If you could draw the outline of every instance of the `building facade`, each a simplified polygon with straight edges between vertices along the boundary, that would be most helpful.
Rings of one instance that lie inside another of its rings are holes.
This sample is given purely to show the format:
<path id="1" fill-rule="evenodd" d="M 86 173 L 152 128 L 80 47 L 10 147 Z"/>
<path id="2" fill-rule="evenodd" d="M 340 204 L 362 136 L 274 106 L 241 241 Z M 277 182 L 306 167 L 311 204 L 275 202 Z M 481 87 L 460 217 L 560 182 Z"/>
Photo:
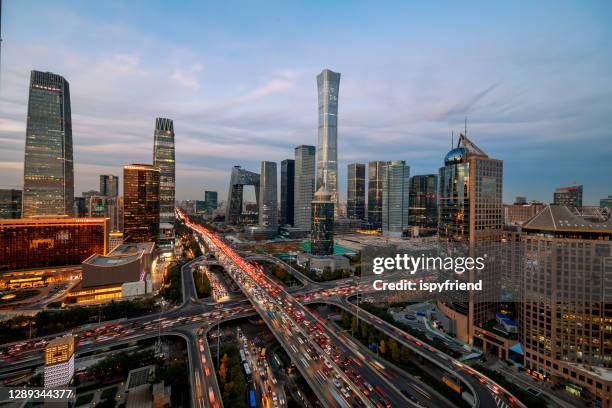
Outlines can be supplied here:
<path id="1" fill-rule="evenodd" d="M 521 225 L 526 222 L 531 218 L 544 209 L 546 206 L 544 203 L 533 202 L 528 204 L 520 204 L 504 205 L 504 215 L 505 223 L 511 225 Z"/>
<path id="2" fill-rule="evenodd" d="M 103 218 L 82 218 L 50 217 L 35 217 L 11 220 L 0 220 L 0 248 L 3 248 L 3 255 L 0 259 L 0 271 L 7 271 L 45 267 L 78 265 L 85 259 L 95 253 L 106 253 L 108 246 L 108 221 Z"/>
<path id="3" fill-rule="evenodd" d="M 468 256 L 474 258 L 481 257 L 486 258 L 484 270 L 478 272 L 472 271 L 468 274 L 458 275 L 453 273 L 448 276 L 449 279 L 463 279 L 470 282 L 482 280 L 482 290 L 467 292 L 457 291 L 449 292 L 443 301 L 438 301 L 438 306 L 454 323 L 457 338 L 470 344 L 474 342 L 475 328 L 494 318 L 500 295 L 501 257 L 501 245 L 504 224 L 502 198 L 503 161 L 491 158 L 462 134 L 459 139 L 457 146 L 446 155 L 443 166 L 439 171 L 439 216 L 438 235 L 449 256 Z M 475 346 L 482 346 L 476 342 Z"/>
<path id="4" fill-rule="evenodd" d="M 260 199 L 259 195 L 260 191 L 260 175 L 243 169 L 239 166 L 233 166 L 230 178 L 230 183 L 226 208 L 226 223 L 233 225 L 238 224 L 241 218 L 243 207 L 243 193 L 244 185 L 253 185 L 255 192 L 257 207 L 259 208 Z"/>
<path id="5" fill-rule="evenodd" d="M 102 196 L 113 197 L 117 197 L 119 194 L 119 177 L 112 175 L 100 175 L 100 193 Z"/>
<path id="6" fill-rule="evenodd" d="M 583 185 L 574 185 L 576 186 L 561 187 L 557 188 L 554 193 L 553 204 L 556 205 L 561 205 L 571 207 L 582 207 L 583 203 Z"/>
<path id="7" fill-rule="evenodd" d="M 368 222 L 372 229 L 380 230 L 382 227 L 382 190 L 383 192 L 382 183 L 382 176 L 383 166 L 387 163 L 383 161 L 375 161 L 368 164 L 368 205 L 367 209 L 368 213 Z"/>
<path id="8" fill-rule="evenodd" d="M 286 159 L 281 162 L 281 196 L 280 200 L 281 204 L 281 209 L 280 214 L 281 218 L 280 225 L 294 225 L 294 202 L 295 164 L 295 160 L 291 159 Z"/>
<path id="9" fill-rule="evenodd" d="M 218 193 L 215 191 L 205 191 L 204 194 L 204 210 L 210 214 L 218 207 Z"/>
<path id="10" fill-rule="evenodd" d="M 44 383 L 44 388 L 49 389 L 59 387 L 64 387 L 70 384 L 74 375 L 74 369 L 75 349 L 74 338 L 71 334 L 65 336 L 56 338 L 48 343 L 45 348 Z"/>
<path id="11" fill-rule="evenodd" d="M 294 208 L 294 227 L 305 230 L 310 230 L 311 222 L 311 203 L 314 196 L 315 180 L 315 146 L 302 145 L 295 148 Z"/>
<path id="12" fill-rule="evenodd" d="M 258 212 L 259 218 L 259 226 L 276 232 L 278 228 L 278 206 L 277 183 L 277 162 L 263 161 L 261 162 L 260 185 L 260 203 Z"/>
<path id="13" fill-rule="evenodd" d="M 337 144 L 338 104 L 339 92 L 340 74 L 332 71 L 328 69 L 324 69 L 317 77 L 318 97 L 318 142 L 317 147 L 316 190 L 323 186 L 330 192 L 332 201 L 335 206 L 335 211 L 337 214 L 338 198 L 338 181 Z"/>
<path id="14" fill-rule="evenodd" d="M 382 231 L 384 236 L 401 237 L 408 226 L 409 184 L 410 179 L 409 174 L 409 168 L 403 160 L 390 161 L 383 167 L 382 182 Z"/>
<path id="15" fill-rule="evenodd" d="M 365 198 L 366 194 L 365 183 L 365 164 L 359 163 L 353 163 L 348 165 L 347 202 L 347 218 L 352 219 L 365 220 Z"/>
<path id="16" fill-rule="evenodd" d="M 123 228 L 124 238 L 124 242 L 130 243 L 147 242 L 157 242 L 159 235 L 159 229 L 160 209 L 159 205 L 160 183 L 160 170 L 155 166 L 144 164 L 132 164 L 124 166 L 124 172 L 123 176 L 124 184 L 124 217 L 123 215 L 124 223 Z"/>
<path id="17" fill-rule="evenodd" d="M 73 215 L 74 188 L 72 131 L 69 83 L 61 76 L 48 72 L 32 71 L 30 80 L 25 150 L 23 202 L 22 217 L 28 217 L 42 215 Z"/>
<path id="18" fill-rule="evenodd" d="M 16 219 L 21 218 L 22 204 L 22 190 L 14 189 L 0 189 L 0 219 Z"/>
<path id="19" fill-rule="evenodd" d="M 156 118 L 154 134 L 153 165 L 158 168 L 160 172 L 159 191 L 159 234 L 158 245 L 162 248 L 169 249 L 173 248 L 174 244 L 175 204 L 175 136 L 172 119 L 162 118 Z"/>
<path id="20" fill-rule="evenodd" d="M 610 195 L 606 198 L 604 198 L 600 199 L 600 207 L 603 208 L 608 207 L 612 207 L 612 195 Z"/>
<path id="21" fill-rule="evenodd" d="M 417 227 L 428 230 L 437 230 L 438 217 L 437 198 L 437 188 L 438 180 L 437 175 L 433 174 L 427 175 L 418 175 L 411 177 L 409 189 L 409 206 L 408 225 Z"/>
<path id="22" fill-rule="evenodd" d="M 333 254 L 334 211 L 334 204 L 331 200 L 331 195 L 323 185 L 315 194 L 312 203 L 311 230 L 311 254 L 318 256 L 325 256 Z"/>

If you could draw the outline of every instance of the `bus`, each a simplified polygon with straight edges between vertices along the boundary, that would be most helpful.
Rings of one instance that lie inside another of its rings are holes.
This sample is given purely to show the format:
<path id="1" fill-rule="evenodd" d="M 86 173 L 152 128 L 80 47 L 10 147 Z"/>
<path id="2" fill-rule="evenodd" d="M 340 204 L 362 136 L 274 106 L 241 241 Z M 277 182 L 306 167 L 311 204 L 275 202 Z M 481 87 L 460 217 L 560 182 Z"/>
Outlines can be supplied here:
<path id="1" fill-rule="evenodd" d="M 251 371 L 249 365 L 246 363 L 244 363 L 243 366 L 245 373 L 247 381 L 251 381 L 252 377 L 251 375 Z"/>

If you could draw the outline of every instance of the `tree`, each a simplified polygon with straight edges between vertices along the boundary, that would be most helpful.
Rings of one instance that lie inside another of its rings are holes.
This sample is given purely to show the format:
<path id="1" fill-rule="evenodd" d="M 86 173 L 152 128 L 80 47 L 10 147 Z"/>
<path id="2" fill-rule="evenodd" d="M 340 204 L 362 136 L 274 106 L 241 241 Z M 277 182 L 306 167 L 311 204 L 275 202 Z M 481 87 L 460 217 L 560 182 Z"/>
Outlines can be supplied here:
<path id="1" fill-rule="evenodd" d="M 361 338 L 365 339 L 368 338 L 368 334 L 370 331 L 374 331 L 375 330 L 370 330 L 370 328 L 368 324 L 364 322 L 361 326 Z"/>
<path id="2" fill-rule="evenodd" d="M 357 319 L 356 316 L 353 316 L 351 322 L 351 330 L 354 335 L 357 335 L 358 333 L 359 324 Z"/>
<path id="3" fill-rule="evenodd" d="M 380 342 L 379 349 L 381 354 L 385 354 L 387 349 L 386 343 L 384 339 L 381 339 Z"/>
<path id="4" fill-rule="evenodd" d="M 411 350 L 404 346 L 401 346 L 400 349 L 400 361 L 403 363 L 409 363 L 411 359 Z"/>
<path id="5" fill-rule="evenodd" d="M 389 348 L 391 352 L 391 359 L 394 361 L 399 361 L 400 355 L 400 349 L 397 342 L 393 339 L 389 339 Z"/>
<path id="6" fill-rule="evenodd" d="M 351 321 L 350 316 L 347 312 L 343 310 L 341 313 L 341 318 L 342 326 L 345 327 L 345 328 L 350 326 L 351 325 Z"/>
<path id="7" fill-rule="evenodd" d="M 227 369 L 228 357 L 226 352 L 222 357 L 221 359 L 221 363 L 219 369 L 219 375 L 222 383 L 226 382 L 227 374 Z"/>

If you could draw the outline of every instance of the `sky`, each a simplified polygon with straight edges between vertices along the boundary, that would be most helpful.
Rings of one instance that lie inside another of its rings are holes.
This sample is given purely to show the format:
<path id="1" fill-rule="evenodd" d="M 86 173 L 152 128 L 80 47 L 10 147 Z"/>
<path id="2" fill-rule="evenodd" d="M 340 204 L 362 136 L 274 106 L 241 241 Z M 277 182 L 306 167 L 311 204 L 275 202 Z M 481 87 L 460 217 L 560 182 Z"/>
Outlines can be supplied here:
<path id="1" fill-rule="evenodd" d="M 99 187 L 99 174 L 121 175 L 124 163 L 152 163 L 153 129 L 156 116 L 173 118 L 176 136 L 177 199 L 203 199 L 203 190 L 219 190 L 220 200 L 226 198 L 231 167 L 237 165 L 258 172 L 262 159 L 279 162 L 294 155 L 294 147 L 303 144 L 316 145 L 317 121 L 316 75 L 325 67 L 340 73 L 338 148 L 341 198 L 346 196 L 346 164 L 378 160 L 406 160 L 412 175 L 436 173 L 451 145 L 451 131 L 462 131 L 467 116 L 468 137 L 491 157 L 504 160 L 504 202 L 512 202 L 515 195 L 550 202 L 555 187 L 583 183 L 586 205 L 612 194 L 612 1 L 471 2 L 341 1 L 95 1 L 4 1 L 2 16 L 2 53 L 0 83 L 0 187 L 19 187 L 23 184 L 23 160 L 30 70 L 50 71 L 64 76 L 70 82 L 74 147 L 75 195 Z"/>

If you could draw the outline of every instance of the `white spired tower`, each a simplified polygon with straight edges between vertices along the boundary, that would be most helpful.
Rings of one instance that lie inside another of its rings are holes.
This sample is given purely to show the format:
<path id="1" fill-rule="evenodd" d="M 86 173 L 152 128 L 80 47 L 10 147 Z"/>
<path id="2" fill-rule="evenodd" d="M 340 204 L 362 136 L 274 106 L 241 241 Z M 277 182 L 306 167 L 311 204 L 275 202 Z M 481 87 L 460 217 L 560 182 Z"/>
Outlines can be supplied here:
<path id="1" fill-rule="evenodd" d="M 334 212 L 336 216 L 338 212 L 338 176 L 337 149 L 337 121 L 340 74 L 332 71 L 328 69 L 324 69 L 317 77 L 318 95 L 318 134 L 317 155 L 316 178 L 316 191 L 325 186 L 331 195 L 331 200 L 334 204 Z"/>

